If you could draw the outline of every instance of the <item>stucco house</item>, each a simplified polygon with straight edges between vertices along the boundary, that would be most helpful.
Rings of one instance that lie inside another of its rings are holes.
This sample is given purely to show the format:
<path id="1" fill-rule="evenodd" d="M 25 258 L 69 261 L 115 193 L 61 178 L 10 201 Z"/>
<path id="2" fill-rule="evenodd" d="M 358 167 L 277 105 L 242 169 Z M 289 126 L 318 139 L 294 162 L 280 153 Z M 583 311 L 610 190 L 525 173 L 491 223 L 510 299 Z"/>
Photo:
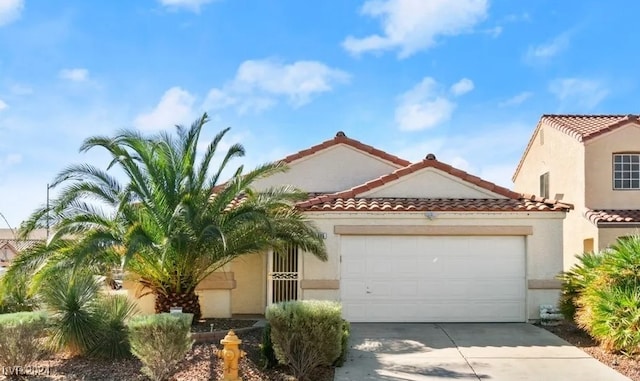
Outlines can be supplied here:
<path id="1" fill-rule="evenodd" d="M 28 239 L 24 240 L 18 240 L 15 234 L 17 232 L 13 229 L 4 228 L 6 229 L 0 229 L 0 276 L 8 268 L 15 257 L 22 251 L 32 246 L 36 243 L 45 239 L 46 237 L 46 230 L 39 229 L 32 233 Z"/>
<path id="2" fill-rule="evenodd" d="M 238 314 L 262 314 L 267 304 L 290 299 L 328 299 L 342 301 L 345 317 L 352 321 L 458 322 L 522 322 L 539 317 L 539 305 L 556 303 L 560 284 L 554 279 L 562 269 L 562 238 L 563 220 L 571 205 L 521 195 L 440 162 L 431 154 L 420 162 L 412 163 L 350 138 L 340 131 L 334 138 L 284 158 L 291 170 L 258 181 L 255 187 L 260 189 L 279 184 L 294 185 L 309 192 L 311 198 L 297 205 L 323 233 L 330 260 L 322 262 L 293 248 L 284 253 L 258 253 L 235 260 L 202 284 L 199 290 L 203 315 L 222 317 Z M 146 296 L 139 302 L 142 308 L 153 310 L 152 296 Z M 131 294 L 135 285 L 125 284 Z"/>
<path id="3" fill-rule="evenodd" d="M 513 177 L 515 191 L 535 193 L 544 198 L 562 199 L 574 205 L 576 211 L 569 214 L 564 222 L 564 264 L 565 270 L 575 263 L 575 254 L 604 249 L 620 237 L 636 233 L 640 225 L 640 123 L 638 115 L 543 115 L 535 129 Z"/>

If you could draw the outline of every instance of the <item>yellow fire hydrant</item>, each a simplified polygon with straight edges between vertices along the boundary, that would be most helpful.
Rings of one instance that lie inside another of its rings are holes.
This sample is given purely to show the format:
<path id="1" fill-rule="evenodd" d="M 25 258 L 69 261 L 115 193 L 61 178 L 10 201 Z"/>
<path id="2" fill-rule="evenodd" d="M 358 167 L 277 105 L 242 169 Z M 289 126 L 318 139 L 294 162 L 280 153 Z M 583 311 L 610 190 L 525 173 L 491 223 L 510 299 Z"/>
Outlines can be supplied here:
<path id="1" fill-rule="evenodd" d="M 243 342 L 238 337 L 233 330 L 230 330 L 226 336 L 220 342 L 223 346 L 222 350 L 217 352 L 217 356 L 223 360 L 224 364 L 223 377 L 220 381 L 242 381 L 238 374 L 239 360 L 245 356 L 245 352 L 239 349 L 239 345 Z"/>

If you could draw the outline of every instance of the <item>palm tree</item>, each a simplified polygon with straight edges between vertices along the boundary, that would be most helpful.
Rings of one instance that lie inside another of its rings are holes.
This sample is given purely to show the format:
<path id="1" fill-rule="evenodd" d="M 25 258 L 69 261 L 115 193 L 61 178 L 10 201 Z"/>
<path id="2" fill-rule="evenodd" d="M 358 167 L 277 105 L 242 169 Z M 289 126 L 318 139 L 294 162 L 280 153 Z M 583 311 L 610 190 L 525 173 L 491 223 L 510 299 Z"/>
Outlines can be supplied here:
<path id="1" fill-rule="evenodd" d="M 221 130 L 198 158 L 199 137 L 209 117 L 205 114 L 188 128 L 176 125 L 176 134 L 162 133 L 147 137 L 135 131 L 124 130 L 112 137 L 90 137 L 81 145 L 81 152 L 100 147 L 108 152 L 112 160 L 105 170 L 86 164 L 70 166 L 58 175 L 51 186 L 64 186 L 59 195 L 49 206 L 35 211 L 23 225 L 20 233 L 24 236 L 49 221 L 54 232 L 47 243 L 35 248 L 18 259 L 7 275 L 26 271 L 36 275 L 55 273 L 56 268 L 72 266 L 89 266 L 102 270 L 114 264 L 120 264 L 156 297 L 155 312 L 168 311 L 171 306 L 181 306 L 184 312 L 193 313 L 196 320 L 201 316 L 196 286 L 208 276 L 238 256 L 295 245 L 323 260 L 327 258 L 326 250 L 318 232 L 293 205 L 306 197 L 306 193 L 291 187 L 279 187 L 257 192 L 252 186 L 256 180 L 286 170 L 283 163 L 268 163 L 246 173 L 239 166 L 227 182 L 219 182 L 231 160 L 244 155 L 244 148 L 237 143 L 229 148 L 215 171 L 211 171 L 212 161 L 221 141 L 229 129 Z M 121 182 L 110 172 L 114 169 L 121 171 L 125 180 Z"/>

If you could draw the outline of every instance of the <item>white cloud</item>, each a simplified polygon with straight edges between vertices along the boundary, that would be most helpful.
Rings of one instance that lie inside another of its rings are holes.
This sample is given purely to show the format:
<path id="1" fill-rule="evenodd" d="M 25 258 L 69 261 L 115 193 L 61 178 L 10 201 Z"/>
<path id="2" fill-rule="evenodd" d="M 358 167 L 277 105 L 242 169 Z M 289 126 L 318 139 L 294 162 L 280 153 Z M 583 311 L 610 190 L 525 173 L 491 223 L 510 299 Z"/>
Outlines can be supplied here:
<path id="1" fill-rule="evenodd" d="M 610 91 L 605 83 L 599 80 L 583 78 L 559 78 L 550 82 L 549 86 L 549 90 L 561 103 L 561 107 L 579 108 L 576 111 L 592 109 L 597 106 L 600 102 L 606 98 Z"/>
<path id="2" fill-rule="evenodd" d="M 298 61 L 288 64 L 271 59 L 245 61 L 239 66 L 234 79 L 222 88 L 215 88 L 209 91 L 203 106 L 206 109 L 221 109 L 235 105 L 239 113 L 251 111 L 259 112 L 274 106 L 279 98 L 284 96 L 293 107 L 300 107 L 310 102 L 315 95 L 332 91 L 335 86 L 348 82 L 350 78 L 349 74 L 341 70 L 330 67 L 318 61 Z"/>
<path id="3" fill-rule="evenodd" d="M 9 106 L 4 101 L 0 99 L 0 111 L 2 111 L 8 108 Z"/>
<path id="4" fill-rule="evenodd" d="M 571 32 L 566 32 L 559 35 L 552 40 L 546 43 L 535 46 L 530 46 L 527 51 L 525 59 L 526 58 L 527 62 L 534 63 L 547 61 L 568 48 L 570 44 Z"/>
<path id="5" fill-rule="evenodd" d="M 24 7 L 24 0 L 0 0 L 0 26 L 6 25 L 18 19 L 19 18 Z"/>
<path id="6" fill-rule="evenodd" d="M 395 120 L 400 130 L 409 131 L 415 131 L 422 130 L 434 127 L 450 119 L 457 105 L 446 96 L 446 90 L 434 79 L 430 77 L 425 77 L 421 82 L 416 85 L 410 90 L 399 96 L 399 102 L 395 112 Z M 464 78 L 451 86 L 450 92 L 456 96 L 465 94 L 473 89 L 473 82 L 468 79 Z"/>
<path id="7" fill-rule="evenodd" d="M 89 71 L 84 68 L 75 68 L 71 69 L 64 69 L 59 72 L 59 77 L 63 79 L 75 82 L 83 82 L 89 80 Z"/>
<path id="8" fill-rule="evenodd" d="M 473 81 L 467 78 L 464 78 L 452 85 L 450 89 L 451 93 L 455 96 L 459 96 L 467 93 L 473 90 L 474 89 L 474 85 Z"/>
<path id="9" fill-rule="evenodd" d="M 12 94 L 20 96 L 33 94 L 33 89 L 27 85 L 16 83 L 17 84 L 13 84 L 10 88 L 10 91 Z"/>
<path id="10" fill-rule="evenodd" d="M 518 94 L 499 103 L 498 105 L 501 107 L 515 106 L 521 104 L 532 96 L 534 94 L 531 92 L 526 91 Z"/>
<path id="11" fill-rule="evenodd" d="M 159 0 L 160 4 L 166 7 L 173 9 L 183 8 L 195 12 L 199 12 L 201 7 L 202 6 L 213 1 L 214 0 Z"/>
<path id="12" fill-rule="evenodd" d="M 428 153 L 434 153 L 438 160 L 482 178 L 508 188 L 512 188 L 511 177 L 531 133 L 531 125 L 517 122 L 501 122 L 499 123 L 479 126 L 472 131 L 468 131 L 446 135 L 435 136 L 423 141 L 397 142 L 402 149 L 393 153 L 413 162 L 423 160 Z"/>
<path id="13" fill-rule="evenodd" d="M 193 119 L 195 112 L 194 107 L 195 97 L 188 92 L 179 87 L 172 87 L 164 93 L 159 102 L 153 110 L 139 115 L 134 119 L 134 126 L 142 130 L 151 131 L 157 131 L 171 127 L 176 124 L 187 123 Z"/>
<path id="14" fill-rule="evenodd" d="M 379 19 L 383 30 L 382 35 L 375 34 L 360 38 L 349 36 L 343 41 L 343 46 L 346 50 L 355 55 L 372 51 L 383 51 L 393 49 L 399 49 L 399 58 L 405 58 L 421 50 L 427 49 L 434 45 L 438 36 L 452 36 L 471 31 L 474 26 L 486 18 L 488 9 L 488 0 L 458 0 L 454 1 L 446 0 L 367 0 L 361 8 L 361 13 L 367 16 Z"/>

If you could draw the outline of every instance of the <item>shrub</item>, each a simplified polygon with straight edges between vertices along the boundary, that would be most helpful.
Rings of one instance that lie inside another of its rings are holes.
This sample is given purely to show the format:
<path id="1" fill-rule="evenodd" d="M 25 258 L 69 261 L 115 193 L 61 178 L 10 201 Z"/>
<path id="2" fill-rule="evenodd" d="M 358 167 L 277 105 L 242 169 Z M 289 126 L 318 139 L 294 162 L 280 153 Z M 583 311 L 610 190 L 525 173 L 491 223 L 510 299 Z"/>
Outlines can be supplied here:
<path id="1" fill-rule="evenodd" d="M 262 342 L 260 346 L 260 350 L 262 365 L 265 369 L 270 369 L 277 365 L 278 362 L 273 348 L 273 344 L 271 338 L 271 327 L 269 323 L 267 323 L 264 328 L 263 333 Z"/>
<path id="2" fill-rule="evenodd" d="M 640 288 L 627 285 L 622 286 L 606 287 L 595 292 L 596 296 L 591 299 L 591 309 L 589 327 L 589 331 L 601 344 L 606 351 L 621 352 L 630 356 L 634 356 L 640 353 Z"/>
<path id="3" fill-rule="evenodd" d="M 98 305 L 97 301 L 100 294 L 101 285 L 90 273 L 66 271 L 42 284 L 41 292 L 43 301 L 46 305 L 51 317 L 50 340 L 49 344 L 54 351 L 66 350 L 75 355 L 84 355 L 91 351 L 99 342 L 100 337 L 99 332 L 102 327 L 101 316 L 98 312 Z"/>
<path id="4" fill-rule="evenodd" d="M 563 282 L 559 302 L 559 308 L 565 319 L 575 322 L 578 305 L 578 299 L 587 288 L 590 283 L 595 279 L 598 269 L 602 262 L 603 255 L 592 253 L 586 253 L 576 256 L 578 263 L 568 271 L 562 273 L 558 278 Z"/>
<path id="5" fill-rule="evenodd" d="M 347 320 L 343 320 L 342 330 L 341 345 L 341 352 L 339 357 L 335 361 L 333 365 L 338 367 L 342 367 L 345 363 L 349 347 L 350 329 L 350 324 Z"/>
<path id="6" fill-rule="evenodd" d="M 28 277 L 21 274 L 12 280 L 11 284 L 7 284 L 5 281 L 6 277 L 0 276 L 0 313 L 9 313 L 31 311 L 37 310 L 39 305 L 37 297 L 29 293 L 28 286 Z"/>
<path id="7" fill-rule="evenodd" d="M 572 297 L 574 307 L 576 305 L 575 322 L 608 350 L 634 355 L 640 353 L 640 235 L 628 238 L 621 238 L 607 250 L 599 254 L 597 259 L 591 258 L 585 255 L 579 264 L 570 271 L 574 276 L 566 278 L 563 290 L 572 290 L 576 293 Z"/>
<path id="8" fill-rule="evenodd" d="M 45 330 L 47 321 L 47 314 L 41 312 L 22 312 L 0 315 L 0 367 L 26 366 L 36 360 L 43 354 L 44 350 L 42 341 L 45 334 Z"/>
<path id="9" fill-rule="evenodd" d="M 112 359 L 123 358 L 131 355 L 130 347 L 126 322 L 136 311 L 135 305 L 125 295 L 113 295 L 100 298 L 96 311 L 96 319 L 98 319 L 100 324 L 99 335 L 97 344 L 90 350 L 90 354 L 100 357 Z"/>
<path id="10" fill-rule="evenodd" d="M 343 322 L 341 315 L 341 307 L 339 303 L 327 301 L 292 301 L 271 305 L 266 312 L 266 318 L 271 326 L 271 337 L 276 357 L 281 364 L 290 366 L 296 378 L 301 380 L 308 379 L 310 372 L 319 366 L 330 366 L 339 358 L 342 350 Z"/>
<path id="11" fill-rule="evenodd" d="M 194 342 L 190 332 L 193 314 L 177 314 L 161 313 L 163 314 L 139 316 L 133 318 L 129 323 L 129 334 L 131 351 L 143 364 L 143 372 L 155 381 L 167 380 L 174 372 L 178 363 L 183 360 L 191 348 Z"/>

